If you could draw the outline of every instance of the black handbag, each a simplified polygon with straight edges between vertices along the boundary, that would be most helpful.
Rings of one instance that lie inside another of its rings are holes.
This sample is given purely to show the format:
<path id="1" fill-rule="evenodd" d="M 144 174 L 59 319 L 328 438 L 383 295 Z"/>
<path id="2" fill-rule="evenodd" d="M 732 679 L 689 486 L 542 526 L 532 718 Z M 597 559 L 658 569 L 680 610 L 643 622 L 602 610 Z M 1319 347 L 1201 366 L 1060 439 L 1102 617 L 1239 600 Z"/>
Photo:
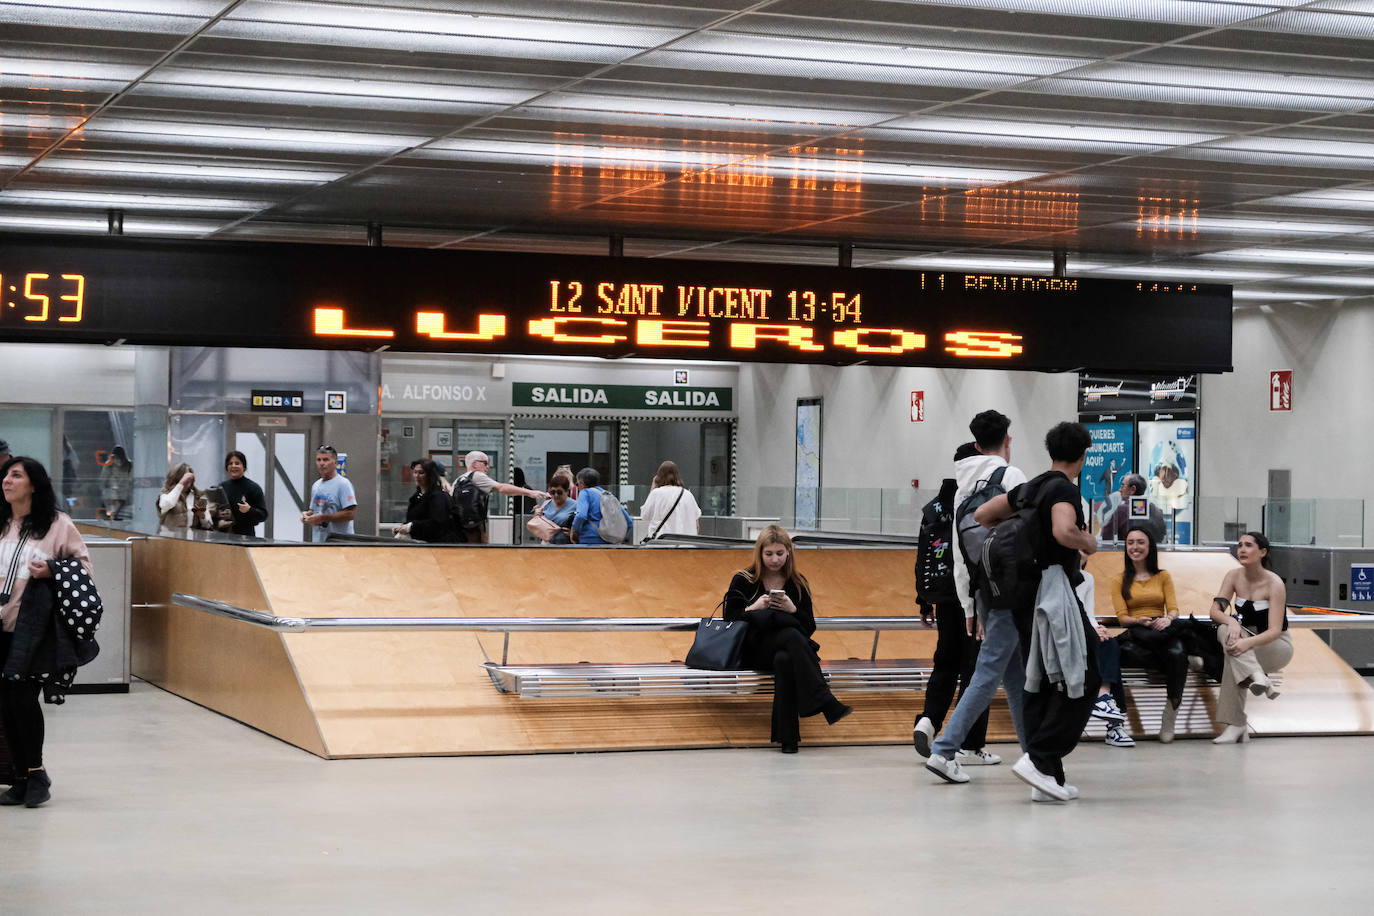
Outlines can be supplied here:
<path id="1" fill-rule="evenodd" d="M 740 668 L 740 660 L 748 623 L 744 621 L 729 621 L 722 618 L 705 618 L 700 620 L 693 643 L 685 659 L 686 667 L 709 670 L 736 670 Z"/>

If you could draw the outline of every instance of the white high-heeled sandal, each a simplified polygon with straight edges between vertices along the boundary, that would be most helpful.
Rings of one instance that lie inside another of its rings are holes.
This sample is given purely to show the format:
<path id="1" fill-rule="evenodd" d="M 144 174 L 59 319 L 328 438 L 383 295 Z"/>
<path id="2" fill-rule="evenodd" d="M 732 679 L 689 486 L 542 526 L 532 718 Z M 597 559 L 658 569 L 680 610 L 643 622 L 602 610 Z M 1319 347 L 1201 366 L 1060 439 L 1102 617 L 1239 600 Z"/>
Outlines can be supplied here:
<path id="1" fill-rule="evenodd" d="M 1228 725 L 1217 737 L 1213 739 L 1212 743 L 1217 745 L 1243 743 L 1247 743 L 1251 737 L 1247 727 L 1239 725 Z"/>

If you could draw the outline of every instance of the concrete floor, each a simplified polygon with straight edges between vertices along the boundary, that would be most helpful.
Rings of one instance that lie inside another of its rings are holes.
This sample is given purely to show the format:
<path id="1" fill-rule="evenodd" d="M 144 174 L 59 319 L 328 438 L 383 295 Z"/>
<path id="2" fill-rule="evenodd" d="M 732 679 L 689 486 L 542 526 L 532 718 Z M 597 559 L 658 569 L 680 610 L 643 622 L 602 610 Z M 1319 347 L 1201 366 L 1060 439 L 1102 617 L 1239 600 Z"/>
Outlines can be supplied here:
<path id="1" fill-rule="evenodd" d="M 138 682 L 130 695 L 73 696 L 66 707 L 47 710 L 54 801 L 42 809 L 0 808 L 0 914 L 139 913 L 706 913 L 812 912 L 1229 913 L 1368 912 L 1374 892 L 1369 856 L 1371 738 L 1272 739 L 1221 748 L 1204 741 L 1142 742 L 1132 751 L 1083 744 L 1067 767 L 1084 798 L 1068 805 L 1034 805 L 1010 771 L 1013 748 L 998 745 L 1006 764 L 972 771 L 974 783 L 949 787 L 923 770 L 910 747 L 805 748 L 795 758 L 764 750 L 325 761 L 147 685 Z"/>

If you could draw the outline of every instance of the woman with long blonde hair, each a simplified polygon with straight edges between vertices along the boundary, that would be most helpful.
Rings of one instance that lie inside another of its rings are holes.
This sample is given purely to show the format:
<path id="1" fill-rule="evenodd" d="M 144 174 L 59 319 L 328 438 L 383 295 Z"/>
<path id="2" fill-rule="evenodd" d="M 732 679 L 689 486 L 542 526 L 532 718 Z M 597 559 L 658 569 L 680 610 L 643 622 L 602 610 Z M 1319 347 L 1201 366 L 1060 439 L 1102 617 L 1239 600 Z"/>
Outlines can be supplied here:
<path id="1" fill-rule="evenodd" d="M 725 619 L 748 622 L 741 660 L 745 667 L 774 673 L 771 740 L 780 744 L 782 753 L 797 753 L 800 742 L 799 719 L 823 713 L 831 725 L 848 715 L 853 710 L 834 697 L 821 671 L 817 644 L 810 639 L 816 628 L 808 582 L 796 568 L 792 542 L 786 531 L 776 525 L 767 526 L 756 540 L 752 566 L 735 574 L 723 600 Z"/>

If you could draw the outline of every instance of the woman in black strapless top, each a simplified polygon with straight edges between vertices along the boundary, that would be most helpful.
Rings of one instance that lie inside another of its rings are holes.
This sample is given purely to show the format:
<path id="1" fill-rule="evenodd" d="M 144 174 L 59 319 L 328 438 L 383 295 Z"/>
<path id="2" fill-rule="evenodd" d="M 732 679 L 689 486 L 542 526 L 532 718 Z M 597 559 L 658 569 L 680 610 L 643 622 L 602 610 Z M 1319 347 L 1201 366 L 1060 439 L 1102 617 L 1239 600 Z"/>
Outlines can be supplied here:
<path id="1" fill-rule="evenodd" d="M 1273 699 L 1280 695 L 1268 676 L 1288 665 L 1293 655 L 1292 641 L 1287 631 L 1285 586 L 1281 578 L 1274 573 L 1268 557 L 1269 542 L 1261 532 L 1247 532 L 1238 540 L 1237 555 L 1240 567 L 1227 573 L 1209 614 L 1218 625 L 1218 638 L 1225 650 L 1223 682 L 1218 696 L 1217 719 L 1227 726 L 1213 743 L 1241 743 L 1249 740 L 1245 704 L 1248 693 Z M 1234 614 L 1228 613 L 1234 598 Z"/>

